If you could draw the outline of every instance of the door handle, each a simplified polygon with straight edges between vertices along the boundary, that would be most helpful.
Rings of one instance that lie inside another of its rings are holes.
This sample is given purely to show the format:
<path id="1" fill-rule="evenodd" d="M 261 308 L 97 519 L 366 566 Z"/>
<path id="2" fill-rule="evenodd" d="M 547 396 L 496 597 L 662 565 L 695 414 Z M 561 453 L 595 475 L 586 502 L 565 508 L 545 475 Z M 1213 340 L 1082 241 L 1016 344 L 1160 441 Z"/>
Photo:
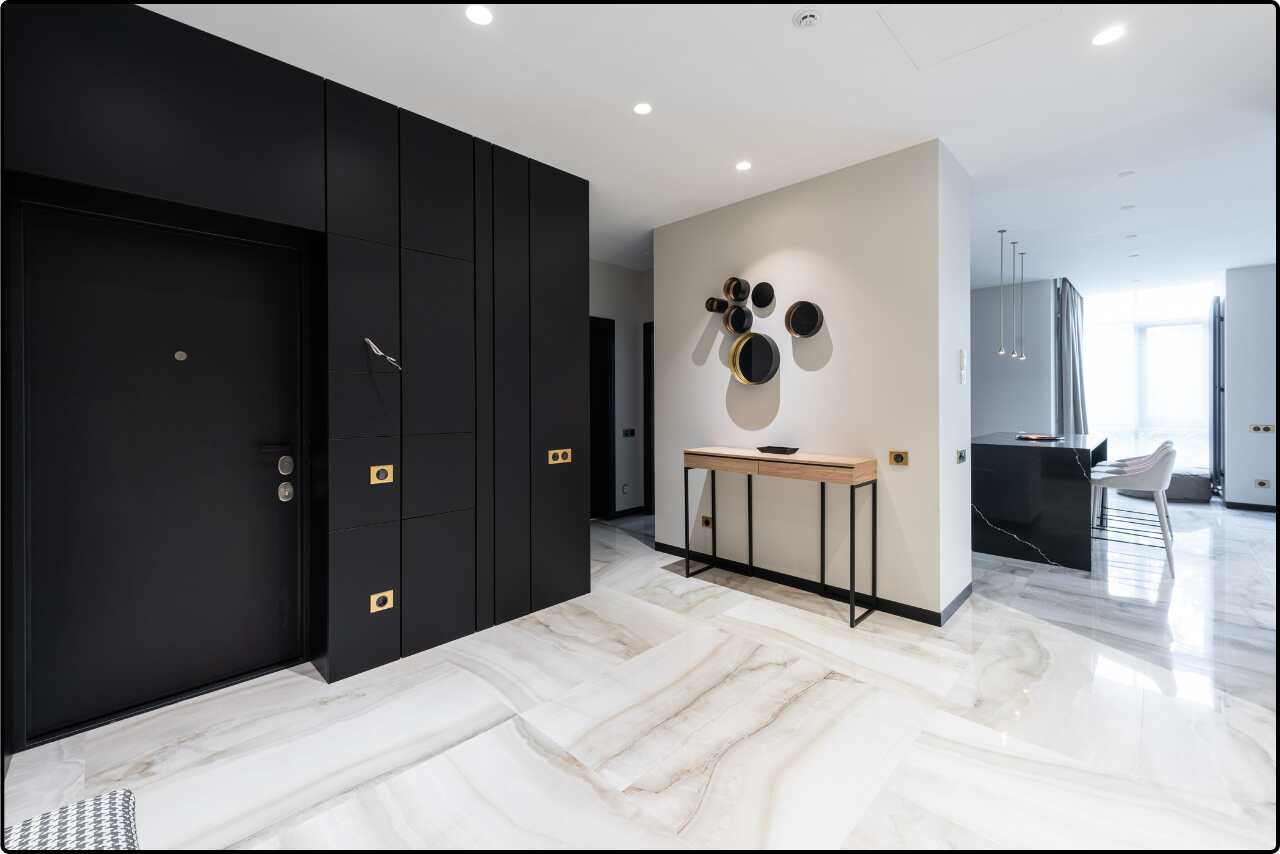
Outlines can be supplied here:
<path id="1" fill-rule="evenodd" d="M 364 337 L 364 341 L 372 355 L 383 359 L 398 371 L 402 371 L 402 367 L 396 359 L 382 351 L 369 337 Z"/>

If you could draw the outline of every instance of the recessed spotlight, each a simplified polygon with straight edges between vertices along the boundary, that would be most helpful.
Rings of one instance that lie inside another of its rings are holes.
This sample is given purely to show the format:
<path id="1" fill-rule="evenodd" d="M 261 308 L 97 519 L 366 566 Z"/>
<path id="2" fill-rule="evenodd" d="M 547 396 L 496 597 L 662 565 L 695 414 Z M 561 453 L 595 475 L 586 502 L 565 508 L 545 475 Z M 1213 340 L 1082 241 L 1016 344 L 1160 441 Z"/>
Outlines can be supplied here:
<path id="1" fill-rule="evenodd" d="M 1103 46 L 1114 42 L 1124 37 L 1126 33 L 1126 27 L 1122 24 L 1114 24 L 1102 30 L 1095 35 L 1092 40 L 1092 45 L 1097 46 Z"/>
<path id="2" fill-rule="evenodd" d="M 793 25 L 798 28 L 803 29 L 814 27 L 818 24 L 821 18 L 821 14 L 818 9 L 810 8 L 804 8 L 795 12 L 792 19 Z"/>
<path id="3" fill-rule="evenodd" d="M 1133 234 L 1128 234 L 1124 235 L 1124 239 L 1136 239 L 1139 235 L 1135 233 Z"/>
<path id="4" fill-rule="evenodd" d="M 1121 206 L 1120 210 L 1127 211 L 1132 210 L 1137 206 L 1133 204 L 1127 204 Z"/>
<path id="5" fill-rule="evenodd" d="M 1116 177 L 1123 179 L 1131 176 L 1135 174 L 1135 170 L 1126 170 L 1118 173 Z"/>
<path id="6" fill-rule="evenodd" d="M 641 102 L 633 105 L 633 112 L 638 115 L 642 116 L 652 114 L 653 108 L 651 104 L 645 102 Z"/>
<path id="7" fill-rule="evenodd" d="M 481 5 L 471 5 L 466 8 L 465 13 L 468 20 L 475 24 L 482 26 L 487 26 L 493 21 L 493 14 L 488 7 Z"/>
<path id="8" fill-rule="evenodd" d="M 735 165 L 735 170 L 742 172 L 749 171 L 752 167 L 752 163 L 747 160 L 740 160 Z"/>

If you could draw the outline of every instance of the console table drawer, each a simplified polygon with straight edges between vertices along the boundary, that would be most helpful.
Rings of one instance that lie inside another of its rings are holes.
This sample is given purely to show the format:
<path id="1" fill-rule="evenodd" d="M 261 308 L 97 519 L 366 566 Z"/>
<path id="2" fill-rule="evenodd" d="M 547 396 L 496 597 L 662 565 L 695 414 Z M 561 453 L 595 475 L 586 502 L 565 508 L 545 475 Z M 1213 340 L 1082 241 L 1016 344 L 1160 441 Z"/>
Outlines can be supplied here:
<path id="1" fill-rule="evenodd" d="M 848 467 L 828 466 L 809 464 L 763 461 L 758 464 L 758 475 L 806 480 L 836 484 L 851 485 L 862 483 L 875 478 L 876 473 L 875 460 Z"/>
<path id="2" fill-rule="evenodd" d="M 760 464 L 755 461 L 738 458 L 684 453 L 684 466 L 688 468 L 725 471 L 753 475 L 759 473 Z"/>

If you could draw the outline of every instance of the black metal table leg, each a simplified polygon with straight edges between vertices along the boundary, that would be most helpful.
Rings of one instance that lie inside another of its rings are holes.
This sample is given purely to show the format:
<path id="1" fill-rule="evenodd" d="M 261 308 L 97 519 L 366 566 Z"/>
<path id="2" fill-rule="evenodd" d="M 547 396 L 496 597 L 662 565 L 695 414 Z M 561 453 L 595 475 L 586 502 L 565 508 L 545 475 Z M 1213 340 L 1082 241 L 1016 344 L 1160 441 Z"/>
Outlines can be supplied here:
<path id="1" fill-rule="evenodd" d="M 878 591 L 877 518 L 878 514 L 877 499 L 877 481 L 873 480 L 869 482 L 871 488 L 872 516 L 871 592 L 869 605 L 861 616 L 855 617 L 856 611 L 855 568 L 856 564 L 855 505 L 856 492 L 861 486 L 851 486 L 850 495 L 850 626 L 856 626 L 876 610 L 878 603 Z"/>
<path id="2" fill-rule="evenodd" d="M 718 562 L 717 541 L 717 531 L 716 492 L 716 472 L 713 468 L 710 472 L 711 490 L 711 531 L 712 543 L 711 566 L 715 566 Z"/>
<path id="3" fill-rule="evenodd" d="M 685 541 L 685 578 L 689 577 L 690 571 L 690 537 L 689 528 L 690 522 L 688 513 L 689 505 L 689 473 L 690 469 L 686 466 L 684 469 L 684 513 L 685 523 L 684 527 Z"/>
<path id="4" fill-rule="evenodd" d="M 754 575 L 753 550 L 753 476 L 747 473 L 747 504 L 748 518 L 747 522 L 748 544 L 748 575 Z"/>
<path id="5" fill-rule="evenodd" d="M 826 537 L 825 533 L 826 529 L 825 521 L 826 509 L 826 482 L 820 482 L 820 586 L 820 591 L 823 596 L 826 596 L 825 563 L 825 543 Z"/>

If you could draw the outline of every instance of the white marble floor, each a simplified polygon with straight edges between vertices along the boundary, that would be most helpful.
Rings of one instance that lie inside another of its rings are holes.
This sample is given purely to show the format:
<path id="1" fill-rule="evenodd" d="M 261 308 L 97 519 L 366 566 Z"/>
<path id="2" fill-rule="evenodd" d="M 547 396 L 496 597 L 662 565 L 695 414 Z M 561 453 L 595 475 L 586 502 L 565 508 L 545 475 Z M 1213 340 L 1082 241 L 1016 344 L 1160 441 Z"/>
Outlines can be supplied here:
<path id="1" fill-rule="evenodd" d="M 1178 578 L 1170 581 L 1152 553 L 1100 543 L 1104 566 L 1093 576 L 975 556 L 975 593 L 945 627 L 933 628 L 878 612 L 851 631 L 838 604 L 710 573 L 689 580 L 663 568 L 672 561 L 616 528 L 593 525 L 593 593 L 331 686 L 308 666 L 275 674 L 16 755 L 5 783 L 5 824 L 107 789 L 126 786 L 137 794 L 140 839 L 146 848 L 595 847 L 609 848 L 850 847 L 1274 848 L 1276 840 L 1275 619 L 1275 517 L 1176 507 Z"/>

